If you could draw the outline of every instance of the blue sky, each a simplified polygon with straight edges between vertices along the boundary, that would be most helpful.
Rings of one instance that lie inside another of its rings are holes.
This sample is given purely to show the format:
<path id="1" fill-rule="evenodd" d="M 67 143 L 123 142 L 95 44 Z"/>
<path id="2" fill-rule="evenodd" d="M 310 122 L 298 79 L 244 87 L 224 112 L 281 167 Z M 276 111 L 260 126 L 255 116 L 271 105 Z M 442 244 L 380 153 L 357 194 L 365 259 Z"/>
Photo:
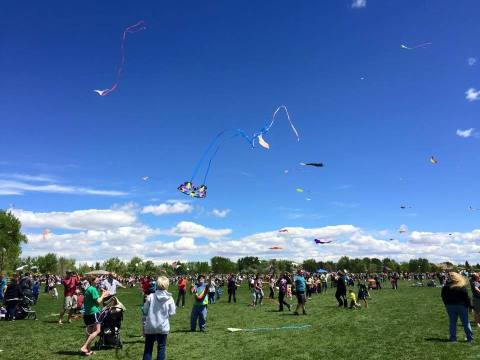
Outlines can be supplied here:
<path id="1" fill-rule="evenodd" d="M 234 243 L 225 255 L 233 257 L 243 255 L 309 257 L 312 237 L 323 235 L 327 226 L 352 226 L 357 229 L 340 233 L 335 246 L 313 250 L 316 257 L 363 256 L 365 245 L 355 243 L 356 236 L 372 237 L 367 255 L 386 255 L 403 259 L 423 253 L 439 260 L 450 258 L 461 261 L 474 255 L 480 236 L 476 233 L 480 212 L 469 211 L 468 206 L 480 207 L 478 180 L 480 175 L 479 138 L 477 134 L 480 93 L 479 64 L 469 65 L 468 58 L 480 58 L 478 18 L 480 4 L 472 0 L 453 5 L 447 1 L 368 1 L 355 8 L 350 0 L 268 1 L 235 4 L 229 1 L 112 3 L 10 3 L 2 6 L 0 108 L 2 153 L 0 157 L 0 206 L 6 208 L 13 204 L 22 217 L 31 242 L 24 250 L 25 255 L 43 253 L 39 238 L 45 227 L 52 231 L 43 244 L 57 244 L 56 252 L 88 261 L 113 255 L 109 252 L 92 254 L 92 248 L 119 246 L 118 255 L 128 258 L 134 242 L 139 254 L 156 259 L 207 258 L 214 254 L 219 236 Z M 226 128 L 241 128 L 253 134 L 282 103 L 287 106 L 302 140 L 298 144 L 283 114 L 265 138 L 272 147 L 251 149 L 238 138 L 223 144 L 209 172 L 207 199 L 180 204 L 186 198 L 175 189 L 181 182 L 188 180 L 203 151 L 217 133 Z M 127 36 L 126 65 L 118 90 L 102 98 L 92 91 L 109 87 L 114 80 L 123 28 L 142 19 L 147 23 L 147 30 Z M 96 218 L 95 210 L 119 212 L 121 220 L 100 226 L 94 221 L 71 227 L 64 218 L 85 217 L 81 209 Z M 143 237 L 127 240 L 101 239 L 106 233 L 128 228 L 133 233 L 143 228 Z M 175 229 L 181 224 L 196 224 L 207 229 L 227 229 L 231 232 L 212 235 Z M 276 230 L 285 227 L 317 230 L 289 236 L 277 238 Z M 64 244 L 85 240 L 89 250 L 80 255 Z M 326 167 L 319 169 L 298 166 L 300 161 L 324 162 Z M 272 254 L 267 247 L 284 241 L 286 252 Z M 413 50 L 400 49 L 401 44 L 412 46 L 431 41 L 430 46 Z M 302 252 L 292 251 L 298 238 L 307 241 Z M 404 223 L 411 232 L 401 237 L 395 232 Z M 157 214 L 145 213 L 145 206 L 161 206 Z M 468 138 L 456 135 L 457 130 L 474 129 Z M 257 234 L 265 234 L 264 243 L 248 242 Z M 65 214 L 54 221 L 46 221 L 53 211 Z M 188 243 L 185 251 L 172 245 L 176 240 Z M 436 166 L 428 161 L 432 154 L 440 161 Z M 411 244 L 427 246 L 410 252 Z M 459 234 L 444 240 L 442 233 Z M 298 186 L 306 190 L 302 195 L 294 191 Z M 469 101 L 466 96 L 467 89 L 474 89 Z M 402 203 L 412 207 L 402 211 Z M 455 249 L 444 249 L 450 243 Z"/>

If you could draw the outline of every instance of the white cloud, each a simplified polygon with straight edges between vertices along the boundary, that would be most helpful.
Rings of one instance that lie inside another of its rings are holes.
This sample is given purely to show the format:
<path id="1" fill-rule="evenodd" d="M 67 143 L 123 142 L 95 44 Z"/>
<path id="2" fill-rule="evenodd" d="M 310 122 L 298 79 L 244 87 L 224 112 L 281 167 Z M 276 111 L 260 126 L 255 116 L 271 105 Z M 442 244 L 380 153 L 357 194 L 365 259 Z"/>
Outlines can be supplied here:
<path id="1" fill-rule="evenodd" d="M 151 205 L 147 206 L 142 209 L 142 213 L 147 214 L 151 214 L 159 216 L 170 214 L 174 214 L 189 213 L 193 211 L 193 206 L 189 204 L 182 202 L 174 202 L 172 203 L 165 203 L 157 205 Z"/>
<path id="2" fill-rule="evenodd" d="M 216 209 L 213 209 L 211 213 L 214 216 L 220 218 L 225 218 L 231 210 L 229 209 L 220 210 Z"/>
<path id="3" fill-rule="evenodd" d="M 469 57 L 467 60 L 468 65 L 470 66 L 474 66 L 476 64 L 477 60 L 475 57 Z"/>
<path id="4" fill-rule="evenodd" d="M 19 180 L 23 181 L 38 182 L 56 182 L 57 180 L 53 177 L 49 175 L 34 175 L 22 174 L 14 173 L 10 174 L 6 173 L 0 173 L 0 177 L 3 178 Z"/>
<path id="5" fill-rule="evenodd" d="M 353 0 L 351 7 L 354 8 L 365 8 L 366 6 L 367 1 L 365 0 Z"/>
<path id="6" fill-rule="evenodd" d="M 480 91 L 478 91 L 474 88 L 470 88 L 465 92 L 466 96 L 466 99 L 469 101 L 473 101 L 480 100 Z"/>
<path id="7" fill-rule="evenodd" d="M 187 221 L 183 221 L 178 223 L 175 227 L 171 229 L 169 233 L 173 235 L 185 237 L 200 238 L 204 238 L 212 240 L 218 240 L 223 238 L 232 233 L 232 229 L 212 229 L 196 223 Z"/>
<path id="8" fill-rule="evenodd" d="M 15 209 L 11 211 L 19 218 L 24 227 L 37 228 L 53 228 L 73 230 L 92 230 L 117 228 L 123 226 L 128 226 L 136 223 L 136 216 L 132 209 L 123 208 L 117 209 L 105 209 L 101 210 L 97 209 L 79 210 L 68 212 L 37 212 L 27 211 L 20 209 Z"/>
<path id="9" fill-rule="evenodd" d="M 456 134 L 457 135 L 464 138 L 468 138 L 472 136 L 475 129 L 474 128 L 470 128 L 465 130 L 457 129 Z"/>
<path id="10" fill-rule="evenodd" d="M 88 195 L 111 196 L 120 196 L 127 195 L 127 193 L 113 190 L 102 190 L 80 187 L 55 184 L 34 184 L 23 181 L 9 180 L 0 180 L 0 194 L 9 195 L 22 195 L 26 192 L 58 193 L 61 194 Z"/>

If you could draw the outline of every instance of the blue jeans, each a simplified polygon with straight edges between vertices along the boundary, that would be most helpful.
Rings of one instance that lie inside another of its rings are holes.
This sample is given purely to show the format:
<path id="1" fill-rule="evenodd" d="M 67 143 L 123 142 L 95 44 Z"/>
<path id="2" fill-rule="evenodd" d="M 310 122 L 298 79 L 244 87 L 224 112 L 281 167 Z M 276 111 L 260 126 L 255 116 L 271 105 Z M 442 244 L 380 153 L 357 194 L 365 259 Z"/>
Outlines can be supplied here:
<path id="1" fill-rule="evenodd" d="M 158 344 L 157 355 L 157 360 L 165 360 L 166 356 L 166 346 L 167 334 L 145 334 L 145 345 L 143 357 L 143 360 L 152 360 L 152 355 L 155 342 L 159 343 Z"/>
<path id="2" fill-rule="evenodd" d="M 201 331 L 204 331 L 206 326 L 207 312 L 207 306 L 205 305 L 197 306 L 199 305 L 194 305 L 192 309 L 191 318 L 191 330 L 194 331 L 196 330 L 197 319 L 198 319 L 199 327 Z"/>
<path id="3" fill-rule="evenodd" d="M 446 309 L 449 317 L 449 324 L 450 340 L 455 342 L 457 338 L 456 335 L 456 326 L 458 317 L 460 317 L 465 333 L 467 337 L 467 341 L 473 341 L 473 333 L 470 324 L 468 320 L 468 308 L 463 305 L 446 305 Z"/>

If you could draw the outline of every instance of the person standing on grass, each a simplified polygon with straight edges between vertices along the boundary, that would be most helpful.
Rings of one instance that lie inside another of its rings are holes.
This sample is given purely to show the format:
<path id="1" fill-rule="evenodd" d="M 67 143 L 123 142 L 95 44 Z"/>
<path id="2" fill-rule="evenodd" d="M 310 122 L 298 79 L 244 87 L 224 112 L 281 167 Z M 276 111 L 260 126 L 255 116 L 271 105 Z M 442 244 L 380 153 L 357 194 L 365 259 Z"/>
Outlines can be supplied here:
<path id="1" fill-rule="evenodd" d="M 76 302 L 74 301 L 74 297 L 77 287 L 80 283 L 79 277 L 74 273 L 67 271 L 66 276 L 63 281 L 64 289 L 64 302 L 63 307 L 60 313 L 58 323 L 61 324 L 63 323 L 63 319 L 65 312 L 68 312 L 68 316 L 67 319 L 68 323 L 71 323 L 71 320 L 74 314 L 74 311 L 76 307 Z"/>
<path id="2" fill-rule="evenodd" d="M 263 282 L 259 274 L 257 274 L 254 282 L 255 296 L 255 305 L 259 305 L 261 306 L 263 302 L 264 293 L 263 290 Z"/>
<path id="3" fill-rule="evenodd" d="M 233 296 L 233 300 L 235 304 L 236 302 L 236 293 L 237 285 L 235 277 L 233 274 L 230 274 L 230 275 L 227 282 L 228 296 L 228 303 L 230 303 Z"/>
<path id="4" fill-rule="evenodd" d="M 82 286 L 84 289 L 84 313 L 83 317 L 88 337 L 86 341 L 79 351 L 83 354 L 81 355 L 89 356 L 95 353 L 88 348 L 101 331 L 101 324 L 99 319 L 100 311 L 100 306 L 105 298 L 110 294 L 107 291 L 103 290 L 100 296 L 95 285 L 99 285 L 100 281 L 99 279 L 95 279 L 92 284 L 87 280 L 82 281 Z"/>
<path id="5" fill-rule="evenodd" d="M 368 309 L 368 300 L 367 302 L 369 295 L 368 290 L 366 284 L 364 279 L 362 283 L 359 283 L 358 300 L 363 300 L 365 305 L 365 308 Z"/>
<path id="6" fill-rule="evenodd" d="M 347 294 L 347 290 L 345 278 L 343 273 L 339 271 L 337 280 L 335 296 L 339 304 L 338 306 L 341 307 L 347 308 L 347 300 L 346 296 Z"/>
<path id="7" fill-rule="evenodd" d="M 213 276 L 211 276 L 209 280 L 208 289 L 208 302 L 209 304 L 213 304 L 215 303 L 216 285 L 215 280 Z"/>
<path id="8" fill-rule="evenodd" d="M 185 276 L 183 274 L 178 281 L 177 285 L 178 289 L 178 294 L 176 302 L 176 307 L 179 307 L 181 300 L 181 305 L 183 309 L 185 305 L 185 297 L 187 284 L 187 280 Z"/>
<path id="9" fill-rule="evenodd" d="M 279 309 L 279 313 L 283 311 L 284 304 L 288 309 L 290 312 L 291 308 L 289 304 L 285 301 L 285 297 L 287 296 L 287 281 L 285 275 L 283 273 L 278 281 L 279 292 L 278 293 Z"/>
<path id="10" fill-rule="evenodd" d="M 294 313 L 295 315 L 299 315 L 299 311 L 301 308 L 303 315 L 307 315 L 305 308 L 306 298 L 305 294 L 307 285 L 304 276 L 304 271 L 302 270 L 298 270 L 297 274 L 294 278 L 295 289 L 297 298 L 297 305 L 296 309 Z"/>
<path id="11" fill-rule="evenodd" d="M 472 303 L 474 314 L 475 320 L 477 327 L 480 327 L 480 276 L 478 273 L 474 273 L 473 272 L 471 281 L 472 299 Z"/>
<path id="12" fill-rule="evenodd" d="M 468 310 L 470 306 L 470 299 L 467 292 L 466 286 L 468 282 L 466 278 L 455 272 L 451 272 L 449 275 L 450 279 L 442 289 L 441 294 L 442 299 L 449 317 L 449 331 L 450 335 L 449 340 L 453 342 L 457 340 L 456 333 L 457 328 L 456 327 L 458 317 L 460 317 L 468 342 L 473 342 L 473 333 L 468 318 Z"/>
<path id="13" fill-rule="evenodd" d="M 269 299 L 274 299 L 275 297 L 275 276 L 273 274 L 270 276 L 269 283 L 269 289 L 270 291 L 269 295 Z"/>
<path id="14" fill-rule="evenodd" d="M 397 290 L 398 290 L 398 277 L 397 273 L 393 273 L 392 277 L 391 275 L 391 279 L 390 282 L 391 280 L 392 289 Z"/>
<path id="15" fill-rule="evenodd" d="M 320 278 L 321 286 L 321 293 L 325 293 L 326 295 L 328 285 L 327 284 L 328 280 L 326 275 L 325 274 L 321 274 Z"/>
<path id="16" fill-rule="evenodd" d="M 7 286 L 7 284 L 6 279 L 2 276 L 4 275 L 0 274 L 0 302 L 2 302 L 4 297 L 4 293 Z"/>
<path id="17" fill-rule="evenodd" d="M 109 273 L 107 278 L 102 282 L 101 287 L 102 289 L 106 290 L 109 294 L 109 296 L 104 301 L 108 301 L 111 297 L 116 296 L 117 291 L 117 287 L 124 288 L 125 288 L 118 280 L 114 278 L 114 274 L 113 273 Z"/>
<path id="18" fill-rule="evenodd" d="M 197 282 L 192 289 L 192 292 L 194 296 L 194 304 L 192 309 L 191 318 L 191 330 L 192 332 L 196 331 L 197 321 L 198 320 L 199 327 L 201 332 L 206 331 L 207 310 L 208 298 L 208 290 L 205 284 L 205 275 L 198 275 Z"/>
<path id="19" fill-rule="evenodd" d="M 143 308 L 143 313 L 145 317 L 144 331 L 145 337 L 145 345 L 144 349 L 143 360 L 151 360 L 155 341 L 158 345 L 157 354 L 157 360 L 164 360 L 166 357 L 166 346 L 167 336 L 170 330 L 169 318 L 175 314 L 176 308 L 172 295 L 167 291 L 169 286 L 169 281 L 167 277 L 162 276 L 157 279 L 157 285 L 155 293 L 148 295 Z"/>

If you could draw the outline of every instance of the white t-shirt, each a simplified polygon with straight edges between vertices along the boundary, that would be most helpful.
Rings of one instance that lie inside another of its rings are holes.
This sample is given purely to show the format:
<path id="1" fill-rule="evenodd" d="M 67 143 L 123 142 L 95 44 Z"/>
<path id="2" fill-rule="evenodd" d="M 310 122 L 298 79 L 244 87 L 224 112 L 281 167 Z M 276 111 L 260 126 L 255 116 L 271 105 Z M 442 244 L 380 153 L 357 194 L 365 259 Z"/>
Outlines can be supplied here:
<path id="1" fill-rule="evenodd" d="M 116 290 L 118 285 L 122 285 L 115 279 L 112 279 L 112 280 L 111 284 L 110 281 L 108 278 L 104 280 L 102 284 L 102 287 L 109 292 L 109 295 L 114 295 L 116 294 Z"/>

